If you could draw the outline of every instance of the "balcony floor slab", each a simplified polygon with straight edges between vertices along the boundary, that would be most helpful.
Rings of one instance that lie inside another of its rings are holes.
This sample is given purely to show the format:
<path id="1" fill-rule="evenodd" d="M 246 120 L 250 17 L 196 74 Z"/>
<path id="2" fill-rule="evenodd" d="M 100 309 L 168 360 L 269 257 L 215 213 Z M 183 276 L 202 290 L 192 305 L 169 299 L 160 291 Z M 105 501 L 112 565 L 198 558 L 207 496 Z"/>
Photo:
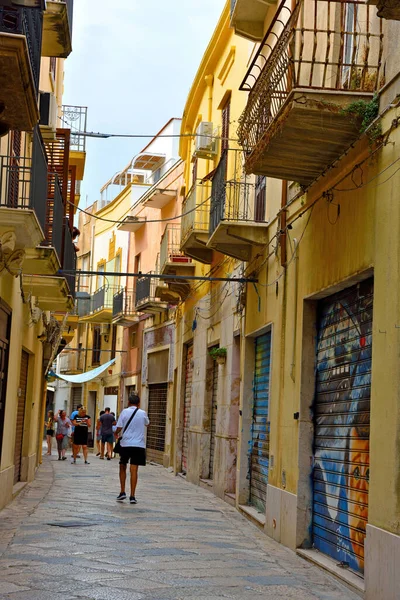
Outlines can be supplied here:
<path id="1" fill-rule="evenodd" d="M 191 258 L 204 264 L 211 264 L 213 259 L 213 251 L 207 247 L 206 243 L 207 244 L 209 237 L 208 233 L 192 231 L 181 246 L 181 251 L 187 256 Z"/>
<path id="2" fill-rule="evenodd" d="M 33 78 L 27 44 L 25 36 L 1 32 L 0 37 L 0 100 L 5 103 L 5 109 L 1 116 L 1 120 L 8 124 L 9 128 L 23 131 L 31 131 L 39 119 L 39 115 L 36 90 Z"/>
<path id="3" fill-rule="evenodd" d="M 39 247 L 35 248 L 27 248 L 23 265 L 23 274 L 30 275 L 56 275 L 61 267 L 57 253 L 53 247 Z"/>
<path id="4" fill-rule="evenodd" d="M 67 58 L 72 51 L 71 30 L 68 17 L 67 3 L 53 0 L 47 0 L 46 5 L 46 11 L 44 12 L 43 31 L 42 56 L 47 56 L 59 58 Z"/>
<path id="5" fill-rule="evenodd" d="M 31 295 L 37 298 L 38 304 L 42 310 L 46 310 L 60 312 L 69 311 L 73 309 L 74 303 L 72 296 L 70 296 L 67 281 L 62 277 L 49 276 L 41 275 L 23 275 L 23 291 L 26 297 Z"/>
<path id="6" fill-rule="evenodd" d="M 154 299 L 149 299 L 143 301 L 136 305 L 136 309 L 142 313 L 157 314 L 164 312 L 168 309 L 168 303 L 164 302 Z"/>
<path id="7" fill-rule="evenodd" d="M 254 246 L 262 246 L 268 243 L 268 238 L 267 223 L 263 222 L 245 221 L 236 221 L 222 220 L 217 226 L 209 240 L 207 246 L 228 256 L 231 256 L 240 260 L 247 261 L 251 259 L 252 250 Z"/>
<path id="8" fill-rule="evenodd" d="M 30 248 L 35 249 L 44 239 L 44 235 L 34 210 L 30 209 L 12 208 L 0 206 L 0 236 L 7 232 L 14 232 L 16 236 L 16 248 Z"/>
<path id="9" fill-rule="evenodd" d="M 303 89 L 299 88 L 291 92 L 286 102 L 278 114 L 259 140 L 252 152 L 248 155 L 245 166 L 247 172 L 296 182 L 307 187 L 345 152 L 360 135 L 361 120 L 344 113 L 343 109 L 358 100 L 370 101 L 373 94 L 347 91 L 343 92 Z"/>
<path id="10" fill-rule="evenodd" d="M 80 322 L 83 323 L 104 324 L 108 324 L 112 322 L 113 317 L 111 308 L 102 308 L 90 314 L 80 318 Z"/>

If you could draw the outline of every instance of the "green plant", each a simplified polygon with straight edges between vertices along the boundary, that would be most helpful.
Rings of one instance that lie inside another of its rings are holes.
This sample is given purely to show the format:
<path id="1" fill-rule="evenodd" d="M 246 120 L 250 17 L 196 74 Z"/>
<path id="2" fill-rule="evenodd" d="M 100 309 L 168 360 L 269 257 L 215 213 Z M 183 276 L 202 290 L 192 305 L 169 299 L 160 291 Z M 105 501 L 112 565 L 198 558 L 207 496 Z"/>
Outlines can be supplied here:
<path id="1" fill-rule="evenodd" d="M 227 349 L 224 347 L 215 347 L 217 348 L 212 348 L 209 350 L 209 354 L 212 359 L 215 360 L 218 358 L 226 358 L 227 354 Z"/>
<path id="2" fill-rule="evenodd" d="M 379 100 L 377 95 L 374 95 L 372 99 L 368 102 L 363 100 L 358 100 L 350 104 L 341 110 L 341 114 L 350 116 L 358 120 L 361 120 L 360 133 L 364 133 L 371 123 L 378 117 L 379 111 Z"/>

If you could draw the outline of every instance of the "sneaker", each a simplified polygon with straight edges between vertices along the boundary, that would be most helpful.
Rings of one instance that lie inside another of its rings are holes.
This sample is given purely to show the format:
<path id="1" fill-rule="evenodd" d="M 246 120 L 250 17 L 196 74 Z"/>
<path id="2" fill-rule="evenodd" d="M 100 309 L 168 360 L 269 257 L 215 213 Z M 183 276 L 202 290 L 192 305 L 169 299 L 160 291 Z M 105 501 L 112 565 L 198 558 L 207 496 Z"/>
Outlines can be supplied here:
<path id="1" fill-rule="evenodd" d="M 130 504 L 137 504 L 137 501 L 135 497 L 134 496 L 130 496 Z"/>
<path id="2" fill-rule="evenodd" d="M 127 497 L 125 492 L 121 492 L 118 496 L 116 500 L 119 502 L 120 502 L 124 501 Z"/>
<path id="3" fill-rule="evenodd" d="M 85 460 L 85 464 L 91 464 L 86 460 Z"/>
<path id="4" fill-rule="evenodd" d="M 74 459 L 72 459 L 71 462 L 71 464 L 76 464 L 76 460 Z"/>
<path id="5" fill-rule="evenodd" d="M 67 460 L 67 457 L 64 456 L 64 458 L 63 456 L 61 460 L 64 460 L 62 461 Z"/>

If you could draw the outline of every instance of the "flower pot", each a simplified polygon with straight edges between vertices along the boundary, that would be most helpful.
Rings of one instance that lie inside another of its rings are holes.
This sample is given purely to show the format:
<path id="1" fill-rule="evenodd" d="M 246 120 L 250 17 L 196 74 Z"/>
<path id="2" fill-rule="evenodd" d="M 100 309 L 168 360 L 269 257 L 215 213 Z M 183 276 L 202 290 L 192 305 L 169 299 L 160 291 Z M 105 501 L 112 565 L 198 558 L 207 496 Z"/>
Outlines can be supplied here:
<path id="1" fill-rule="evenodd" d="M 226 356 L 217 356 L 216 358 L 216 362 L 221 365 L 224 365 L 226 361 Z"/>

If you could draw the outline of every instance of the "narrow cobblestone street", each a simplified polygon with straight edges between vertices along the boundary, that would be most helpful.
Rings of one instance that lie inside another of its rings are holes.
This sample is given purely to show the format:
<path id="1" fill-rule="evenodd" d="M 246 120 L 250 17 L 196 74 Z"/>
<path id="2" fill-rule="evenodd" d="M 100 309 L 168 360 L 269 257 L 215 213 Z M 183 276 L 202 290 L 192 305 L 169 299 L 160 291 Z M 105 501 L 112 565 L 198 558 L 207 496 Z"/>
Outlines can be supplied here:
<path id="1" fill-rule="evenodd" d="M 118 600 L 237 599 L 285 599 L 354 600 L 358 597 L 321 571 L 266 537 L 231 507 L 208 492 L 190 484 L 160 467 L 150 465 L 140 470 L 137 505 L 119 504 L 114 500 L 118 492 L 117 461 L 101 461 L 92 456 L 90 465 L 84 466 L 82 459 L 74 466 L 67 461 L 59 463 L 54 456 L 46 457 L 35 482 L 24 490 L 2 513 L 1 528 L 0 597 L 15 600 L 50 600 L 80 598 L 84 600 Z"/>

